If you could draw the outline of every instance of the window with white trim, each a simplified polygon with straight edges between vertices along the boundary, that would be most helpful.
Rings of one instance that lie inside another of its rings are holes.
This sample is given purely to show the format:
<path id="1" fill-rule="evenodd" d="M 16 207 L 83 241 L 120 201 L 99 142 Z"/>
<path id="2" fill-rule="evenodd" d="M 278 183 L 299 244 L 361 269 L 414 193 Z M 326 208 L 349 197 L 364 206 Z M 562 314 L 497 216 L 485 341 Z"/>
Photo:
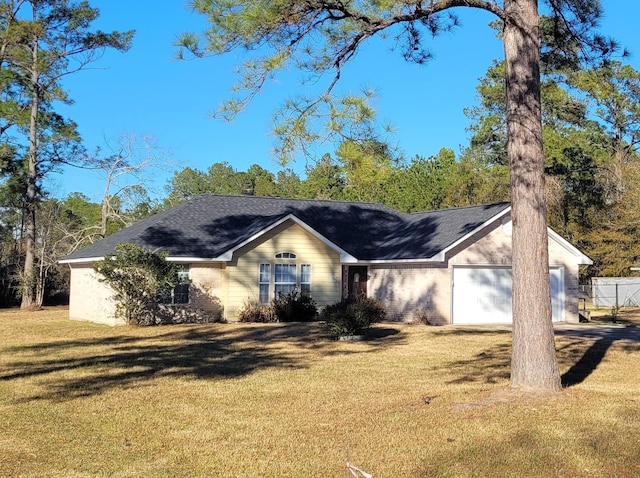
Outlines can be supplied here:
<path id="1" fill-rule="evenodd" d="M 300 277 L 300 290 L 303 292 L 311 293 L 311 264 L 301 264 Z"/>
<path id="2" fill-rule="evenodd" d="M 275 254 L 275 258 L 278 259 L 296 259 L 296 254 L 291 252 L 280 252 Z"/>
<path id="3" fill-rule="evenodd" d="M 294 290 L 297 284 L 296 271 L 297 266 L 294 262 L 293 264 L 275 264 L 274 271 L 274 291 L 276 296 L 279 294 L 288 294 Z"/>
<path id="4" fill-rule="evenodd" d="M 288 294 L 297 289 L 302 292 L 311 293 L 312 272 L 312 268 L 311 264 L 296 264 L 297 254 L 285 251 L 274 254 L 274 263 L 263 263 L 259 264 L 259 275 L 258 279 L 259 291 L 259 303 L 265 304 L 270 302 L 273 298 L 279 294 Z"/>
<path id="5" fill-rule="evenodd" d="M 270 296 L 269 292 L 271 277 L 271 264 L 267 263 L 264 263 L 259 265 L 259 302 L 264 304 L 270 302 Z"/>

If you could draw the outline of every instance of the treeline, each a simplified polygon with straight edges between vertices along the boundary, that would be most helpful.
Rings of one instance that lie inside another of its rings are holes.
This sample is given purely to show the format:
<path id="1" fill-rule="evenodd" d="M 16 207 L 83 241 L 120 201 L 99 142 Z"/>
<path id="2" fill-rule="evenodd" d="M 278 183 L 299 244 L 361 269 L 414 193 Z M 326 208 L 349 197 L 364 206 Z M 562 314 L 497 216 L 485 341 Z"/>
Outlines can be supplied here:
<path id="1" fill-rule="evenodd" d="M 173 205 L 204 193 L 225 194 L 244 194 L 298 198 L 380 202 L 405 212 L 412 212 L 508 200 L 508 175 L 505 167 L 488 165 L 469 157 L 456 158 L 453 150 L 443 149 L 436 155 L 428 158 L 417 156 L 409 161 L 397 160 L 387 153 L 385 145 L 377 143 L 358 144 L 346 141 L 333 156 L 327 154 L 307 169 L 301 177 L 289 168 L 274 173 L 254 164 L 245 171 L 238 171 L 226 162 L 214 163 L 205 171 L 188 168 L 174 174 L 167 187 L 168 194 L 161 207 Z"/>

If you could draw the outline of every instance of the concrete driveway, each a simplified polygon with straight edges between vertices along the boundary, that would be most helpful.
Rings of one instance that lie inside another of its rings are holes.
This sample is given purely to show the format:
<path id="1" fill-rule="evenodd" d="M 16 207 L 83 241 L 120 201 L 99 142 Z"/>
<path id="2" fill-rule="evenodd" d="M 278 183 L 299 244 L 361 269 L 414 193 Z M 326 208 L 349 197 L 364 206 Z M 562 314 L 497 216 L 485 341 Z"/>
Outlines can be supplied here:
<path id="1" fill-rule="evenodd" d="M 599 339 L 606 339 L 611 341 L 624 340 L 635 342 L 640 342 L 640 328 L 634 325 L 620 324 L 598 324 L 590 322 L 588 323 L 562 323 L 554 324 L 555 336 L 571 336 L 587 338 L 596 340 Z"/>

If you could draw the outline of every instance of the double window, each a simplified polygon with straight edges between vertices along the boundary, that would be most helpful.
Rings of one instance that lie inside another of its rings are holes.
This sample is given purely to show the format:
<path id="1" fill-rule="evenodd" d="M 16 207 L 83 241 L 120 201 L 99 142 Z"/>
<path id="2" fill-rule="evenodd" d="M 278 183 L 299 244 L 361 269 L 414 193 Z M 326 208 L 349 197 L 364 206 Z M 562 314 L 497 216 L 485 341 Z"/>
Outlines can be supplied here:
<path id="1" fill-rule="evenodd" d="M 267 303 L 275 296 L 279 294 L 288 294 L 297 289 L 309 293 L 311 292 L 311 264 L 298 264 L 296 254 L 289 252 L 280 252 L 274 255 L 274 263 L 263 263 L 259 265 L 259 299 L 260 303 Z"/>

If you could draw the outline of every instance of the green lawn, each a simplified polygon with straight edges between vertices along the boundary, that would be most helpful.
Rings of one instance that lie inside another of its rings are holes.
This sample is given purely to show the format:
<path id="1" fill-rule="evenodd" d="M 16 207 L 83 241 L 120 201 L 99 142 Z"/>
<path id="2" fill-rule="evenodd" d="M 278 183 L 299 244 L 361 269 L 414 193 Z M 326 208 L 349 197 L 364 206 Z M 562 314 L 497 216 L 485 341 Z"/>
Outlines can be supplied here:
<path id="1" fill-rule="evenodd" d="M 68 321 L 64 308 L 32 312 L 0 311 L 0 477 L 346 477 L 346 459 L 376 477 L 640 477 L 640 343 L 621 339 L 556 337 L 561 371 L 572 385 L 559 394 L 534 397 L 522 396 L 508 391 L 510 338 L 509 329 L 443 327 L 379 324 L 364 342 L 338 342 L 329 339 L 318 324 L 224 324 L 138 328 L 105 326 Z"/>

